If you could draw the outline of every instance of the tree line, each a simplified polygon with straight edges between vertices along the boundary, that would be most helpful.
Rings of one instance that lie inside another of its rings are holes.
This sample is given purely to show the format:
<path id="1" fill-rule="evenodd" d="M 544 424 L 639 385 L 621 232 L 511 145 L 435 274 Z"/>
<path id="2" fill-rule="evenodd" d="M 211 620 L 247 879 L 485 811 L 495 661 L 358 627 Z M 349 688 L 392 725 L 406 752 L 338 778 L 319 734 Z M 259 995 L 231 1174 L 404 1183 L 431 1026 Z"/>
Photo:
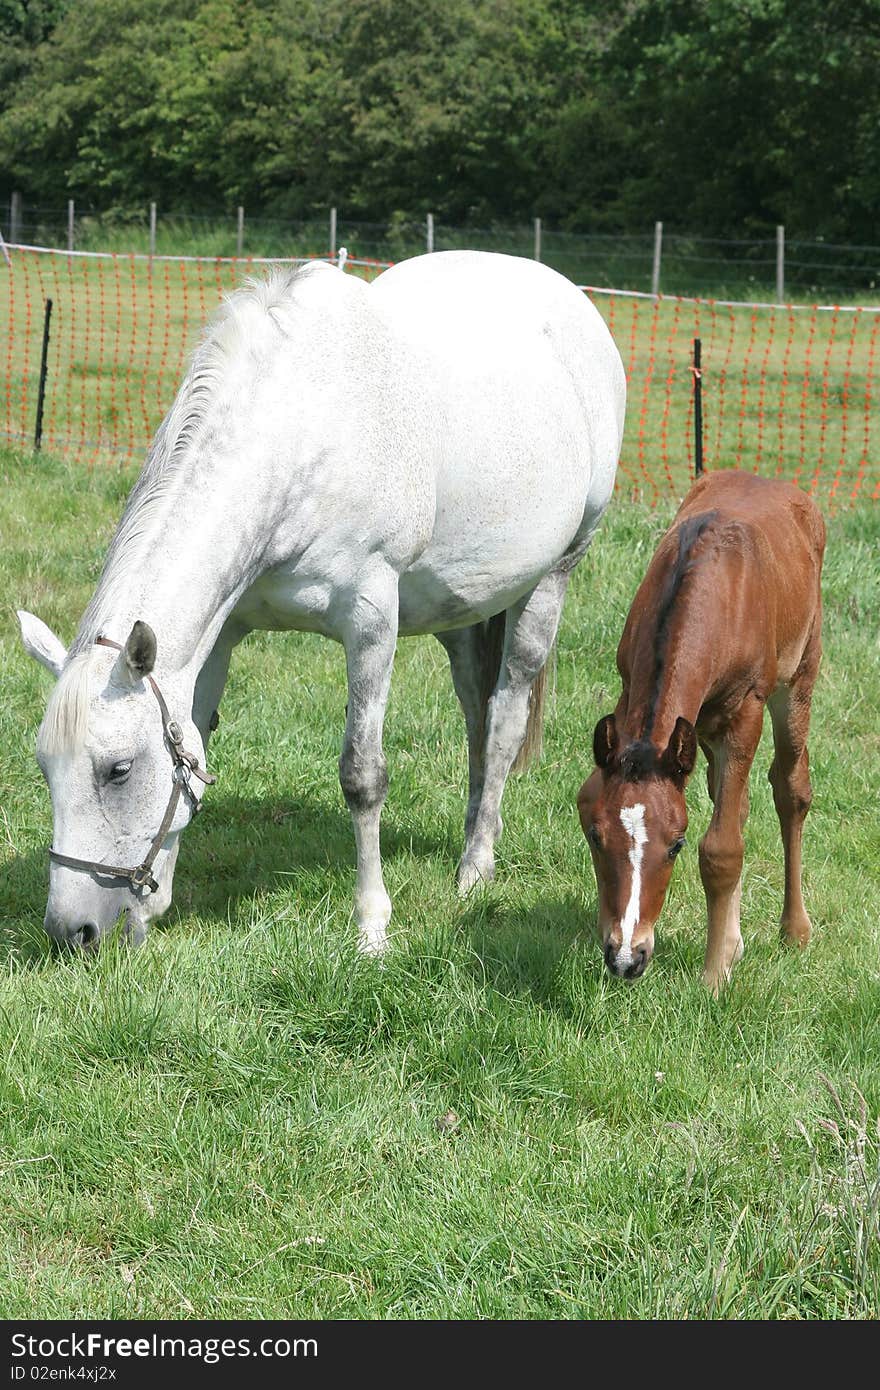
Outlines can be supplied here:
<path id="1" fill-rule="evenodd" d="M 251 212 L 301 219 L 335 204 L 350 218 L 376 222 L 433 211 L 448 223 L 482 225 L 540 216 L 560 229 L 610 232 L 648 227 L 653 221 L 714 236 L 762 233 L 779 221 L 800 236 L 876 243 L 880 186 L 880 0 L 337 0 L 0 0 L 0 196 L 18 187 L 30 201 L 47 204 L 69 197 L 97 209 L 124 211 L 156 198 L 166 208 L 214 211 L 244 202 Z"/>

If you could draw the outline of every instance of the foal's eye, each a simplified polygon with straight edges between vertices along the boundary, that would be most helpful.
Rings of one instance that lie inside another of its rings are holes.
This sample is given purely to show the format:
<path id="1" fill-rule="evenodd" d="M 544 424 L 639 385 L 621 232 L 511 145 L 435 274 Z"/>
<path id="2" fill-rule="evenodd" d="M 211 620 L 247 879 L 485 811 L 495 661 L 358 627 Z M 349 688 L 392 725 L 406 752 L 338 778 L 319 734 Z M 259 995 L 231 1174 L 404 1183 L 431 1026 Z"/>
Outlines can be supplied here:
<path id="1" fill-rule="evenodd" d="M 587 838 L 590 844 L 597 849 L 601 847 L 600 837 L 597 829 L 595 825 L 591 825 L 587 833 Z"/>
<path id="2" fill-rule="evenodd" d="M 669 849 L 668 856 L 670 860 L 674 860 L 685 846 L 686 845 L 686 841 L 685 837 L 681 837 L 673 843 Z"/>
<path id="3" fill-rule="evenodd" d="M 131 760 L 117 762 L 110 770 L 108 776 L 108 780 L 113 783 L 118 784 L 124 783 L 127 779 L 130 773 L 132 765 Z"/>

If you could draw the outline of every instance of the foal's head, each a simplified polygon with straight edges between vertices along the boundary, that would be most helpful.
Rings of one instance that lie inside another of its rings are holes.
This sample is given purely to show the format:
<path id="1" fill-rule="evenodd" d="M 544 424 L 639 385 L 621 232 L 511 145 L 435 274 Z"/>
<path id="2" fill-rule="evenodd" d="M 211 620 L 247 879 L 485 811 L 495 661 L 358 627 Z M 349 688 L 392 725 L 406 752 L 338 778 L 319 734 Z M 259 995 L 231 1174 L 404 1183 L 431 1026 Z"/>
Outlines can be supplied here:
<path id="1" fill-rule="evenodd" d="M 578 797 L 579 817 L 590 847 L 598 888 L 598 922 L 606 964 L 613 974 L 634 980 L 644 972 L 654 950 L 654 926 L 662 908 L 675 859 L 684 845 L 687 826 L 685 786 L 696 760 L 697 740 L 693 726 L 683 717 L 678 718 L 666 748 L 660 751 L 646 738 L 621 747 L 615 719 L 611 714 L 601 719 L 595 728 L 593 746 L 596 769 L 581 788 Z"/>

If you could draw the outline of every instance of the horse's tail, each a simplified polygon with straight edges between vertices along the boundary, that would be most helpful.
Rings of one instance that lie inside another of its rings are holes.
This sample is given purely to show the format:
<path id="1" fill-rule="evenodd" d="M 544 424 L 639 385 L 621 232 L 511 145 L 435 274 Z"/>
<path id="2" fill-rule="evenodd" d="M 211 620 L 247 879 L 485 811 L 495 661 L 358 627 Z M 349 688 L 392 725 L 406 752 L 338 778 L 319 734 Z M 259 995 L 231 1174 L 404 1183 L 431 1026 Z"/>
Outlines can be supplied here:
<path id="1" fill-rule="evenodd" d="M 481 656 L 481 700 L 480 704 L 482 724 L 480 732 L 481 743 L 485 735 L 485 718 L 489 700 L 496 686 L 501 667 L 506 623 L 506 612 L 502 611 L 491 618 L 486 627 Z M 531 685 L 528 720 L 524 740 L 511 768 L 514 773 L 522 772 L 541 755 L 543 739 L 543 725 L 547 678 L 547 668 L 545 663 Z"/>
<path id="2" fill-rule="evenodd" d="M 540 758 L 543 745 L 543 726 L 547 679 L 547 667 L 546 662 L 531 685 L 529 710 L 525 738 L 512 767 L 513 774 L 523 772 L 530 764 Z"/>

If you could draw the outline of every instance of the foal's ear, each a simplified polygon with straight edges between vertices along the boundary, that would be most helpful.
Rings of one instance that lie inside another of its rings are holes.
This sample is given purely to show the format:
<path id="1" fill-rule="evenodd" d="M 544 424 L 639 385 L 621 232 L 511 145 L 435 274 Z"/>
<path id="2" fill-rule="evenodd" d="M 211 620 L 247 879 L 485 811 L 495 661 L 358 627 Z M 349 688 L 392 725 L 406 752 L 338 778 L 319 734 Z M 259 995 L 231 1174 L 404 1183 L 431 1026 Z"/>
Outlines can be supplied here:
<path id="1" fill-rule="evenodd" d="M 157 649 L 157 642 L 155 634 L 151 627 L 141 620 L 137 620 L 134 624 L 117 662 L 117 669 L 120 675 L 131 683 L 142 679 L 151 673 L 155 665 Z"/>
<path id="2" fill-rule="evenodd" d="M 615 716 L 611 714 L 600 719 L 595 728 L 593 738 L 593 745 L 594 759 L 597 767 L 605 771 L 609 770 L 616 756 L 618 744 Z"/>
<path id="3" fill-rule="evenodd" d="M 695 728 L 685 717 L 678 717 L 668 744 L 662 756 L 661 763 L 664 772 L 674 780 L 682 782 L 691 775 L 696 761 L 698 743 Z"/>
<path id="4" fill-rule="evenodd" d="M 65 648 L 57 636 L 36 616 L 23 610 L 17 610 L 21 631 L 21 637 L 24 648 L 31 656 L 55 675 L 59 676 L 67 654 Z"/>

